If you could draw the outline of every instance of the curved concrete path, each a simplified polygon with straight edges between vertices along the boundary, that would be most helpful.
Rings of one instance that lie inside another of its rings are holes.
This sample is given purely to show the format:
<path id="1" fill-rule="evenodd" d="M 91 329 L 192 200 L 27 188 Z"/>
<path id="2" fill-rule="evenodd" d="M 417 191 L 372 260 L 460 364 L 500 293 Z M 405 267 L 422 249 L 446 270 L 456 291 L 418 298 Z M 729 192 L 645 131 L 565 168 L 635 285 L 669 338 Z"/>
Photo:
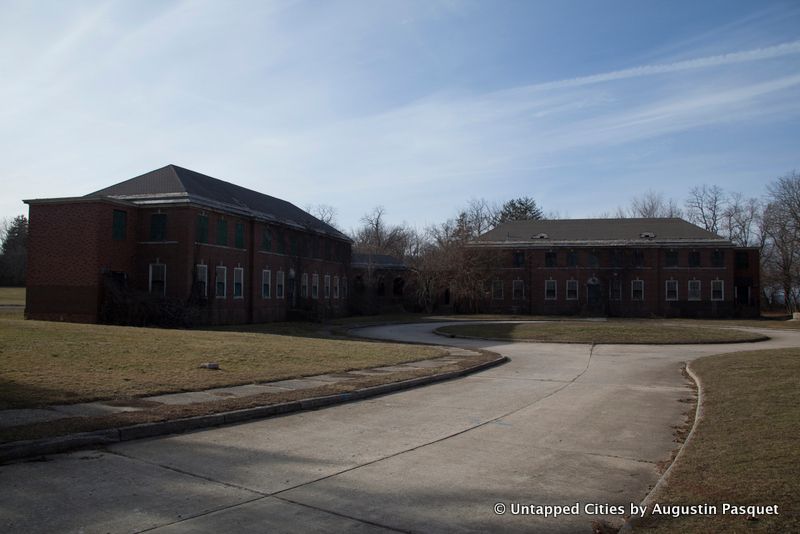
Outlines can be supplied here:
<path id="1" fill-rule="evenodd" d="M 46 461 L 0 465 L 0 529 L 6 532 L 114 532 L 154 530 L 158 532 L 438 532 L 463 531 L 590 532 L 592 519 L 621 520 L 615 515 L 545 517 L 511 514 L 511 503 L 569 505 L 579 502 L 627 506 L 640 501 L 658 478 L 657 463 L 667 459 L 674 448 L 673 427 L 682 423 L 692 391 L 680 372 L 682 362 L 707 354 L 800 345 L 800 333 L 768 332 L 773 340 L 755 344 L 688 346 L 602 346 L 485 342 L 442 338 L 429 332 L 444 323 L 366 328 L 360 332 L 371 337 L 485 348 L 511 357 L 511 363 L 461 379 L 354 403 L 240 425 L 117 445 L 109 449 L 58 455 Z M 495 515 L 495 502 L 507 505 L 506 515 Z"/>

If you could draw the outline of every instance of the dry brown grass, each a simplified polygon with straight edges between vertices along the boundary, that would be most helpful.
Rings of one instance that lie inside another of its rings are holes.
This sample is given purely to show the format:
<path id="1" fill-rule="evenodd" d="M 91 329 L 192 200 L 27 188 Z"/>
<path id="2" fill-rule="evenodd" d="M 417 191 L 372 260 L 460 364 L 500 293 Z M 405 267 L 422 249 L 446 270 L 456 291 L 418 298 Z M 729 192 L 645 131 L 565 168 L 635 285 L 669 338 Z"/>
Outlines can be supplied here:
<path id="1" fill-rule="evenodd" d="M 611 321 L 597 322 L 575 321 L 551 321 L 536 323 L 494 323 L 451 325 L 440 328 L 436 331 L 448 335 L 518 341 L 563 342 L 609 344 L 623 344 L 627 343 L 656 344 L 719 343 L 728 342 L 757 341 L 767 339 L 764 335 L 730 329 L 704 327 L 668 326 L 652 322 L 634 321 Z"/>
<path id="2" fill-rule="evenodd" d="M 779 505 L 779 516 L 763 516 L 751 522 L 743 516 L 719 515 L 672 518 L 661 516 L 649 520 L 636 528 L 637 532 L 746 533 L 753 532 L 800 532 L 800 453 L 798 425 L 800 421 L 800 349 L 775 349 L 713 356 L 700 359 L 690 364 L 702 382 L 704 413 L 682 455 L 673 468 L 667 485 L 655 498 L 655 503 L 676 505 L 695 505 L 704 503 L 720 506 L 724 503 L 739 505 Z"/>
<path id="3" fill-rule="evenodd" d="M 412 345 L 254 333 L 190 330 L 173 330 L 16 320 L 16 315 L 0 314 L 0 360 L 4 363 L 0 375 L 0 408 L 25 407 L 139 396 L 276 380 L 322 373 L 337 372 L 435 357 L 443 354 L 443 349 Z M 222 370 L 214 371 L 199 368 L 200 363 L 209 361 L 219 362 Z"/>
<path id="4" fill-rule="evenodd" d="M 0 305 L 10 305 L 25 306 L 25 299 L 26 289 L 23 287 L 0 287 Z"/>

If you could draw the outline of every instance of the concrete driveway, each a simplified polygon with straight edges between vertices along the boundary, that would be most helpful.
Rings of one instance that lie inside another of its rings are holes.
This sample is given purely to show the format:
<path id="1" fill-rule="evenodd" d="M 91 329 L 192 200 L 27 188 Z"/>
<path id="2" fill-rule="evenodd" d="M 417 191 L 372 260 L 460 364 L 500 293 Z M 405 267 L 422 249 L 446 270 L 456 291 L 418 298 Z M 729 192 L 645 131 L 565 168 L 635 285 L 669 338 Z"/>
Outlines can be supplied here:
<path id="1" fill-rule="evenodd" d="M 469 377 L 354 403 L 234 426 L 117 445 L 105 450 L 83 451 L 0 467 L 0 530 L 7 532 L 123 532 L 154 530 L 158 532 L 429 532 L 468 531 L 590 532 L 592 519 L 621 520 L 619 514 L 564 516 L 555 519 L 511 513 L 516 505 L 569 505 L 590 503 L 625 506 L 639 502 L 659 477 L 657 466 L 675 447 L 672 428 L 683 423 L 692 391 L 680 372 L 682 362 L 707 354 L 798 345 L 800 334 L 768 331 L 773 340 L 755 344 L 691 346 L 601 346 L 486 342 L 441 338 L 430 333 L 439 323 L 368 328 L 362 331 L 366 336 L 486 348 L 511 357 L 510 363 Z M 496 502 L 507 507 L 504 515 L 494 513 Z"/>

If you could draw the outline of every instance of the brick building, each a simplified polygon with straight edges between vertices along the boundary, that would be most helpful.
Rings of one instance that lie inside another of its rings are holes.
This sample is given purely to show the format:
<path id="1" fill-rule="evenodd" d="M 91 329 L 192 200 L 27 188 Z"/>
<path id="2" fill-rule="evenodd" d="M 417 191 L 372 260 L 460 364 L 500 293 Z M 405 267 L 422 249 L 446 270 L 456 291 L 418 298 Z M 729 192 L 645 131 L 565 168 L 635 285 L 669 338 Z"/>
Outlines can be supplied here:
<path id="1" fill-rule="evenodd" d="M 212 324 L 258 322 L 287 319 L 293 312 L 327 316 L 346 314 L 351 242 L 345 235 L 288 202 L 173 165 L 164 167 L 82 197 L 29 200 L 29 239 L 26 317 L 36 319 L 87 322 L 151 322 L 148 318 L 132 316 L 136 308 L 166 310 L 190 312 L 193 322 Z"/>
<path id="2" fill-rule="evenodd" d="M 604 219 L 517 221 L 503 224 L 479 237 L 471 246 L 481 250 L 496 250 L 501 265 L 488 276 L 485 308 L 498 313 L 560 314 L 615 316 L 747 317 L 759 315 L 759 255 L 757 249 L 736 247 L 729 241 L 678 218 L 646 218 L 642 219 Z"/>

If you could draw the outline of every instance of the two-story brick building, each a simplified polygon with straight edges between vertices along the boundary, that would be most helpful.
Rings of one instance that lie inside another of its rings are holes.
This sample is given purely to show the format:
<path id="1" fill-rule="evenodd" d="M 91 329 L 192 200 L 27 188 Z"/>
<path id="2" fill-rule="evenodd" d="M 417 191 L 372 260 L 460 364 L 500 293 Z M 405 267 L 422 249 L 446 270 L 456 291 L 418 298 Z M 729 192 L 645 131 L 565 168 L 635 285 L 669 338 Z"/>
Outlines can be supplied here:
<path id="1" fill-rule="evenodd" d="M 161 310 L 185 306 L 191 310 L 194 322 L 215 324 L 257 322 L 286 319 L 293 309 L 319 315 L 341 315 L 347 312 L 348 282 L 351 242 L 347 236 L 288 202 L 174 165 L 170 165 L 81 197 L 26 200 L 29 207 L 29 258 L 28 262 L 26 316 L 35 319 L 93 322 L 107 320 L 130 323 L 115 310 L 110 294 L 125 295 L 124 313 L 130 314 L 142 301 L 158 301 Z"/>
<path id="2" fill-rule="evenodd" d="M 558 314 L 625 316 L 705 317 L 759 316 L 759 255 L 757 249 L 736 247 L 729 241 L 678 218 L 635 218 L 631 219 L 595 219 L 518 221 L 502 224 L 478 238 L 471 246 L 481 250 L 497 250 L 501 267 L 487 274 L 485 309 L 499 313 Z"/>

